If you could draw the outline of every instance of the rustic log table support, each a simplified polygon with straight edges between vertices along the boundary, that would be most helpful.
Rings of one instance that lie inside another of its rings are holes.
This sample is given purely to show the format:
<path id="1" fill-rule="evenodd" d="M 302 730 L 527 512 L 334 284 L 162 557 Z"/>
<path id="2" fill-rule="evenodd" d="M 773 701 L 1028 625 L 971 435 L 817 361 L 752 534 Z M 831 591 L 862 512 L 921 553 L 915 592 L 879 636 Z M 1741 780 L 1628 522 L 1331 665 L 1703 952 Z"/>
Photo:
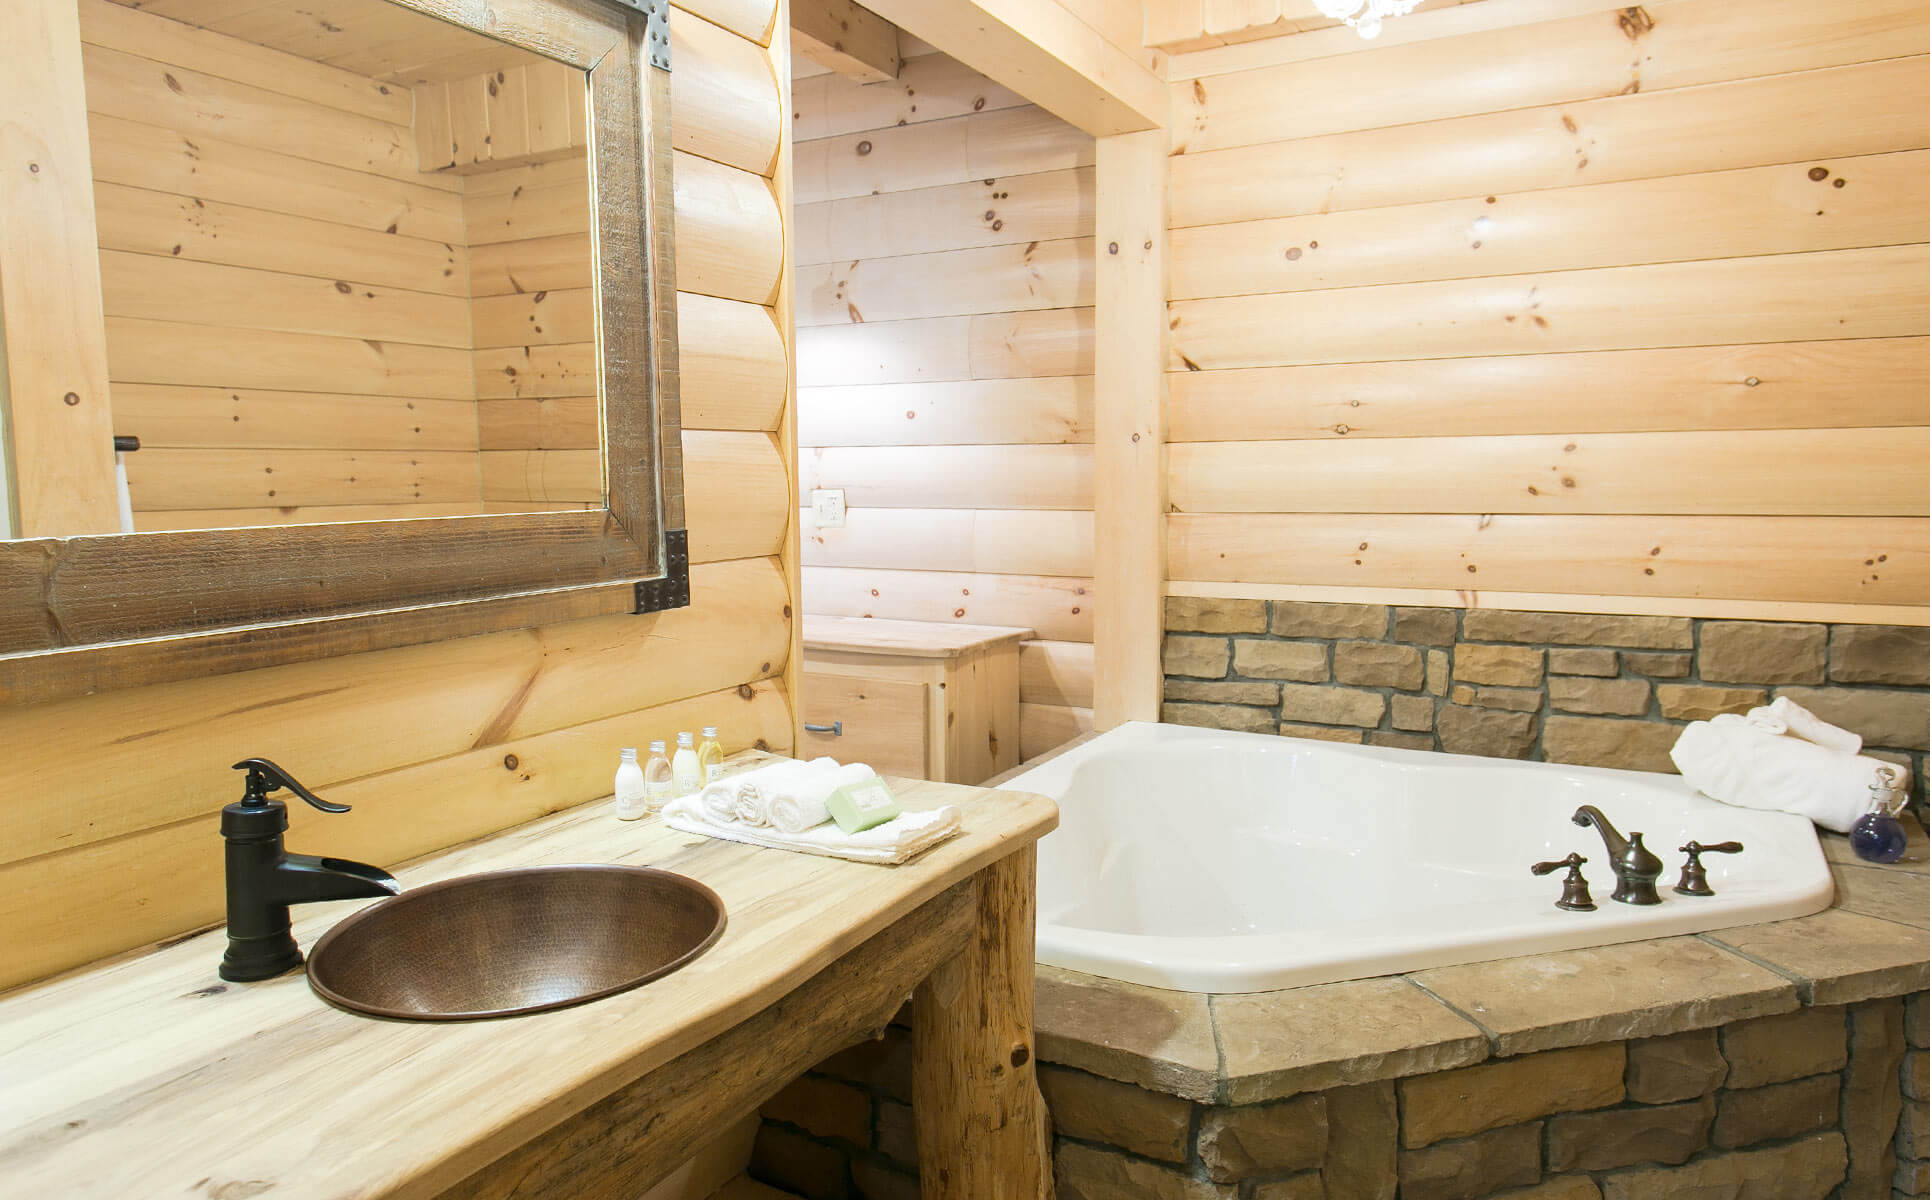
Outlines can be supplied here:
<path id="1" fill-rule="evenodd" d="M 1036 849 L 1029 845 L 978 872 L 976 929 L 962 953 L 942 964 L 919 985 L 914 997 L 913 1099 L 923 1200 L 1036 1200 L 1049 1194 L 1050 1171 L 1045 1152 L 1044 1108 L 1036 1080 L 1033 1036 Z"/>
<path id="2" fill-rule="evenodd" d="M 824 1058 L 862 1039 L 880 1035 L 914 983 L 973 939 L 975 884 L 965 879 L 837 961 L 769 1009 L 588 1108 L 440 1193 L 438 1200 L 610 1200 L 634 1196 L 694 1154 L 734 1120 L 757 1109 L 791 1081 Z"/>

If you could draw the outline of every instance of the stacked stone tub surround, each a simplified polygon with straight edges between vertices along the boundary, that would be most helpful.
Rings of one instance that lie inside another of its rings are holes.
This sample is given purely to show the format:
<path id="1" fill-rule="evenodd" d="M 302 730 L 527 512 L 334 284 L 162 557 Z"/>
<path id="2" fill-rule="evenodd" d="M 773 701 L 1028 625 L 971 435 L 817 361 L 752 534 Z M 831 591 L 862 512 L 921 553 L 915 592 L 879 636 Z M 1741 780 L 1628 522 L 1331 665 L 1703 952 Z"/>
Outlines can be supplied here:
<path id="1" fill-rule="evenodd" d="M 1796 920 L 1264 993 L 1217 995 L 1169 991 L 1040 967 L 1036 1042 L 1042 1086 L 1055 1124 L 1054 1169 L 1061 1200 L 1663 1200 L 1877 1200 L 1930 1195 L 1930 846 L 1913 820 L 1910 854 L 1894 866 L 1861 864 L 1835 834 L 1822 837 L 1838 891 L 1834 908 Z M 1864 736 L 1869 753 L 1907 767 L 1918 782 L 1930 744 L 1930 631 L 1916 628 L 1177 598 L 1167 607 L 1166 721 L 1431 750 L 1663 771 L 1681 725 L 1785 695 Z M 756 1178 L 818 1200 L 908 1200 L 916 1196 L 907 1029 L 902 1022 L 821 1064 L 766 1107 L 751 1169 Z"/>
<path id="2" fill-rule="evenodd" d="M 1743 712 L 1782 694 L 1864 738 L 1868 754 L 1895 763 L 1920 781 L 1930 745 L 1930 628 L 1177 597 L 1166 600 L 1163 720 L 1172 723 L 1498 757 L 1673 772 L 1668 752 L 1685 723 L 1726 712 Z"/>
<path id="3" fill-rule="evenodd" d="M 1047 968 L 1038 971 L 1037 1043 L 1041 1083 L 1055 1124 L 1055 1172 L 1060 1200 L 1664 1200 L 1821 1200 L 1930 1195 L 1930 846 L 1917 829 L 1908 858 L 1889 868 L 1857 863 L 1840 836 L 1823 839 L 1840 887 L 1837 907 L 1800 920 L 1266 993 L 1219 995 L 1166 991 Z M 908 1029 L 900 1025 L 823 1063 L 766 1107 L 751 1171 L 758 1179 L 819 1200 L 910 1200 L 914 1196 Z"/>

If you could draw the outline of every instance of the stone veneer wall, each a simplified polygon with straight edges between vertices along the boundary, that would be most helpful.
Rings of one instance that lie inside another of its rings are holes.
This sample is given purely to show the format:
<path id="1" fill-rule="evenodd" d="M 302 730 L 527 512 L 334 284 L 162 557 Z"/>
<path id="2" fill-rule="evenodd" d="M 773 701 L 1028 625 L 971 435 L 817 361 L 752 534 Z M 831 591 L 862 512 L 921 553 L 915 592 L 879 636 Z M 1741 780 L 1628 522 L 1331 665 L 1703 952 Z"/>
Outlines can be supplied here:
<path id="1" fill-rule="evenodd" d="M 1043 1062 L 1039 1077 L 1055 1124 L 1055 1170 L 1059 1200 L 1395 1200 L 1656 1200 L 1686 1196 L 1747 1200 L 1862 1200 L 1930 1194 L 1930 993 L 1811 1009 L 1682 1034 L 1545 1051 L 1409 1078 L 1369 1082 L 1247 1107 L 1202 1104 Z M 918 1195 L 911 1124 L 908 1032 L 896 1025 L 883 1040 L 861 1044 L 823 1063 L 767 1105 L 750 1172 L 756 1178 L 814 1200 L 913 1200 Z"/>
<path id="2" fill-rule="evenodd" d="M 1920 781 L 1930 743 L 1930 628 L 1173 597 L 1166 600 L 1163 720 L 1172 723 L 1457 753 L 1674 772 L 1668 753 L 1684 723 L 1726 712 L 1741 712 L 1785 694 L 1827 720 L 1862 734 L 1873 756 L 1895 762 Z"/>

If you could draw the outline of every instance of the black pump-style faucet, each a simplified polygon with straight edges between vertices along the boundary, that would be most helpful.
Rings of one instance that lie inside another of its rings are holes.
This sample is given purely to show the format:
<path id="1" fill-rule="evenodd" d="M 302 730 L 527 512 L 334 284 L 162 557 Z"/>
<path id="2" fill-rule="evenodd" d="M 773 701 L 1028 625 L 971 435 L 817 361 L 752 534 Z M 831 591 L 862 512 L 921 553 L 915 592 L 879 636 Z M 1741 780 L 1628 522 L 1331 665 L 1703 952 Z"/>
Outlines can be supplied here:
<path id="1" fill-rule="evenodd" d="M 1602 838 L 1618 883 L 1610 899 L 1634 905 L 1652 905 L 1662 903 L 1654 885 L 1663 868 L 1662 861 L 1644 846 L 1642 832 L 1631 832 L 1625 840 L 1596 806 L 1586 805 L 1577 809 L 1572 817 L 1573 824 L 1584 827 L 1593 826 Z"/>
<path id="2" fill-rule="evenodd" d="M 349 806 L 324 802 L 272 761 L 251 757 L 233 766 L 248 773 L 244 799 L 222 810 L 221 831 L 226 843 L 226 887 L 228 946 L 219 969 L 220 977 L 234 982 L 271 978 L 301 965 L 304 959 L 291 933 L 288 906 L 297 903 L 397 895 L 401 887 L 388 872 L 361 862 L 286 852 L 282 840 L 288 824 L 285 804 L 268 796 L 285 787 L 321 812 L 349 812 Z"/>

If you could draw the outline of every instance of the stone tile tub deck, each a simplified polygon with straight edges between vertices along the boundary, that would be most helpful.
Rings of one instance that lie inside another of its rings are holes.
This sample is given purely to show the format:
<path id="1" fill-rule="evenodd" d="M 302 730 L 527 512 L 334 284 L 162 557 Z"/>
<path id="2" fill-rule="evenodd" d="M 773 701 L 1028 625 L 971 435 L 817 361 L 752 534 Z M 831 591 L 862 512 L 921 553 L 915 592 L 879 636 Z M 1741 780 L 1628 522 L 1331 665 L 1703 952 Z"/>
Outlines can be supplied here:
<path id="1" fill-rule="evenodd" d="M 1792 1200 L 1930 1195 L 1930 840 L 1917 831 L 1905 862 L 1883 868 L 1855 861 L 1842 837 L 1824 837 L 1839 891 L 1833 909 L 1797 920 L 1267 993 L 1222 996 L 1165 991 L 1047 968 L 1038 971 L 1037 1043 L 1041 1083 L 1055 1122 L 1055 1166 L 1060 1200 L 1481 1200 L 1490 1196 L 1530 1200 Z M 911 1141 L 908 1030 L 898 1026 L 825 1062 L 767 1106 L 752 1168 L 755 1176 L 816 1200 L 908 1200 L 917 1194 Z"/>

